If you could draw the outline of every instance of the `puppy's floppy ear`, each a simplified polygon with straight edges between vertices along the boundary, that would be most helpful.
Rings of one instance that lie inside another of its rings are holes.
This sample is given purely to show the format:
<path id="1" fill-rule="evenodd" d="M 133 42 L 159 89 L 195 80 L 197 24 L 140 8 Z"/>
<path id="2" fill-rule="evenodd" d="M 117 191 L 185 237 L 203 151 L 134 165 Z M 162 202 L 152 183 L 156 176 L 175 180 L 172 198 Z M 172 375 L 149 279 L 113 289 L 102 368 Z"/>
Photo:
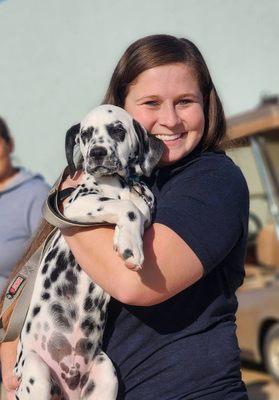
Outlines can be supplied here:
<path id="1" fill-rule="evenodd" d="M 137 135 L 139 142 L 139 164 L 142 171 L 145 176 L 150 176 L 153 169 L 157 164 L 162 156 L 163 150 L 163 142 L 154 136 L 148 133 L 143 126 L 133 119 L 133 125 Z"/>
<path id="2" fill-rule="evenodd" d="M 66 157 L 70 171 L 71 177 L 76 171 L 76 169 L 74 161 L 74 149 L 75 145 L 77 142 L 77 136 L 80 130 L 80 123 L 73 126 L 67 131 L 66 136 L 65 143 L 65 147 Z"/>

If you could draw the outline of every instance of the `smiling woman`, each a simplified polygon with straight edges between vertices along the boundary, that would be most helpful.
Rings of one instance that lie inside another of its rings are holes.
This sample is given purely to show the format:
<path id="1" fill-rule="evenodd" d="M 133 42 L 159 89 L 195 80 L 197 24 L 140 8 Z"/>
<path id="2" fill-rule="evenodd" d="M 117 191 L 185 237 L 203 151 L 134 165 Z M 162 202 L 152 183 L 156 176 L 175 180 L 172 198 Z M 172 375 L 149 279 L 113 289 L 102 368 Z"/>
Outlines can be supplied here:
<path id="1" fill-rule="evenodd" d="M 241 172 L 219 147 L 225 132 L 225 120 L 222 106 L 202 55 L 191 41 L 167 35 L 153 35 L 135 41 L 124 53 L 114 71 L 104 102 L 124 108 L 153 135 L 163 141 L 164 149 L 160 164 L 146 181 L 156 197 L 157 204 L 152 226 L 146 230 L 143 240 L 145 260 L 142 270 L 134 271 L 112 249 L 114 229 L 108 227 L 68 230 L 62 232 L 81 268 L 100 286 L 112 296 L 109 306 L 103 348 L 115 365 L 120 385 L 117 400 L 177 400 L 181 399 L 228 400 L 248 400 L 246 390 L 241 378 L 239 352 L 235 331 L 235 313 L 237 308 L 236 289 L 242 284 L 248 220 L 248 190 Z M 65 179 L 61 189 L 79 184 L 81 172 L 74 177 Z M 10 348 L 6 345 L 2 350 L 2 356 Z"/>

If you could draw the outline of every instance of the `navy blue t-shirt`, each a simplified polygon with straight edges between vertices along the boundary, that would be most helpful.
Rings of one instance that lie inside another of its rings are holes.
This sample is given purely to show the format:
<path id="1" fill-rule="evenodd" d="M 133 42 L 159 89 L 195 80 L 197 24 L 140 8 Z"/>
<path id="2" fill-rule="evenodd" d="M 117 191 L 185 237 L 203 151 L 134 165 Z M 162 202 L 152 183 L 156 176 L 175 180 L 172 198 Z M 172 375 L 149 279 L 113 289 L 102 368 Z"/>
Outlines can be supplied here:
<path id="1" fill-rule="evenodd" d="M 150 186 L 157 199 L 156 213 L 153 221 L 167 226 L 179 235 L 191 248 L 199 258 L 204 268 L 204 276 L 196 283 L 163 303 L 147 307 L 125 305 L 113 299 L 110 301 L 104 341 L 104 349 L 115 365 L 120 383 L 118 400 L 178 400 L 182 399 L 225 400 L 244 400 L 248 399 L 240 374 L 239 350 L 235 333 L 235 314 L 237 307 L 235 291 L 242 283 L 244 275 L 244 264 L 248 219 L 248 189 L 244 178 L 239 168 L 222 152 L 201 152 L 197 149 L 192 154 L 175 164 L 157 169 L 149 180 Z"/>

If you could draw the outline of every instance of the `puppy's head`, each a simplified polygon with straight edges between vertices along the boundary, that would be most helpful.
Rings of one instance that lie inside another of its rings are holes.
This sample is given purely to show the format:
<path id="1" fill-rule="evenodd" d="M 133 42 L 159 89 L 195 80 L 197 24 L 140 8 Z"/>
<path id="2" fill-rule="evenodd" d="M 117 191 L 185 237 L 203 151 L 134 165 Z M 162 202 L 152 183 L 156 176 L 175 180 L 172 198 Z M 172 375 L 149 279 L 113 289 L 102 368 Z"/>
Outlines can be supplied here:
<path id="1" fill-rule="evenodd" d="M 83 168 L 87 173 L 99 176 L 117 173 L 125 177 L 130 174 L 145 175 L 149 176 L 152 170 L 158 162 L 163 152 L 163 143 L 158 139 L 150 134 L 122 108 L 111 105 L 101 105 L 93 110 L 84 118 L 80 124 L 75 125 L 69 129 L 66 135 L 66 154 L 71 173 L 75 173 L 75 165 L 73 159 L 74 146 L 78 145 L 83 159 Z"/>

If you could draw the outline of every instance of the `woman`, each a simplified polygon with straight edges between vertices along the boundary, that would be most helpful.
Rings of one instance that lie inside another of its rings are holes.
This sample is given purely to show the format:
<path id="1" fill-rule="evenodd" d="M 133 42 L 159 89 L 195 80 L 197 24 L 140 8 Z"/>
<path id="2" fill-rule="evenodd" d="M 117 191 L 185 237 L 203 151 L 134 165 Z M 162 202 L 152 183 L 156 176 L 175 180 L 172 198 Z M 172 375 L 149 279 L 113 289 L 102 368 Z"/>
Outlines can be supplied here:
<path id="1" fill-rule="evenodd" d="M 168 400 L 172 399 L 237 400 L 247 399 L 246 389 L 241 379 L 239 353 L 235 332 L 236 290 L 242 283 L 246 240 L 247 235 L 248 193 L 245 181 L 240 171 L 220 149 L 220 142 L 225 133 L 225 123 L 222 106 L 203 58 L 194 44 L 187 40 L 165 35 L 154 35 L 138 40 L 128 48 L 115 69 L 104 102 L 123 107 L 148 130 L 164 142 L 165 147 L 160 165 L 148 181 L 158 201 L 153 224 L 144 234 L 145 262 L 141 271 L 134 273 L 112 249 L 113 228 L 104 227 L 63 231 L 65 237 L 81 267 L 102 287 L 113 297 L 110 303 L 103 348 L 116 366 L 120 383 L 119 399 L 132 400 L 145 399 Z M 68 178 L 61 187 L 75 186 L 79 179 L 78 175 L 73 180 Z M 11 382 L 9 388 L 13 388 L 16 384 Z"/>
<path id="2" fill-rule="evenodd" d="M 22 256 L 32 236 L 37 229 L 42 218 L 41 210 L 50 188 L 39 174 L 32 174 L 22 167 L 14 167 L 11 156 L 14 148 L 14 143 L 9 131 L 8 127 L 4 120 L 0 117 L 0 222 L 0 252 L 1 256 L 0 263 L 0 295 L 4 289 L 13 267 Z"/>

